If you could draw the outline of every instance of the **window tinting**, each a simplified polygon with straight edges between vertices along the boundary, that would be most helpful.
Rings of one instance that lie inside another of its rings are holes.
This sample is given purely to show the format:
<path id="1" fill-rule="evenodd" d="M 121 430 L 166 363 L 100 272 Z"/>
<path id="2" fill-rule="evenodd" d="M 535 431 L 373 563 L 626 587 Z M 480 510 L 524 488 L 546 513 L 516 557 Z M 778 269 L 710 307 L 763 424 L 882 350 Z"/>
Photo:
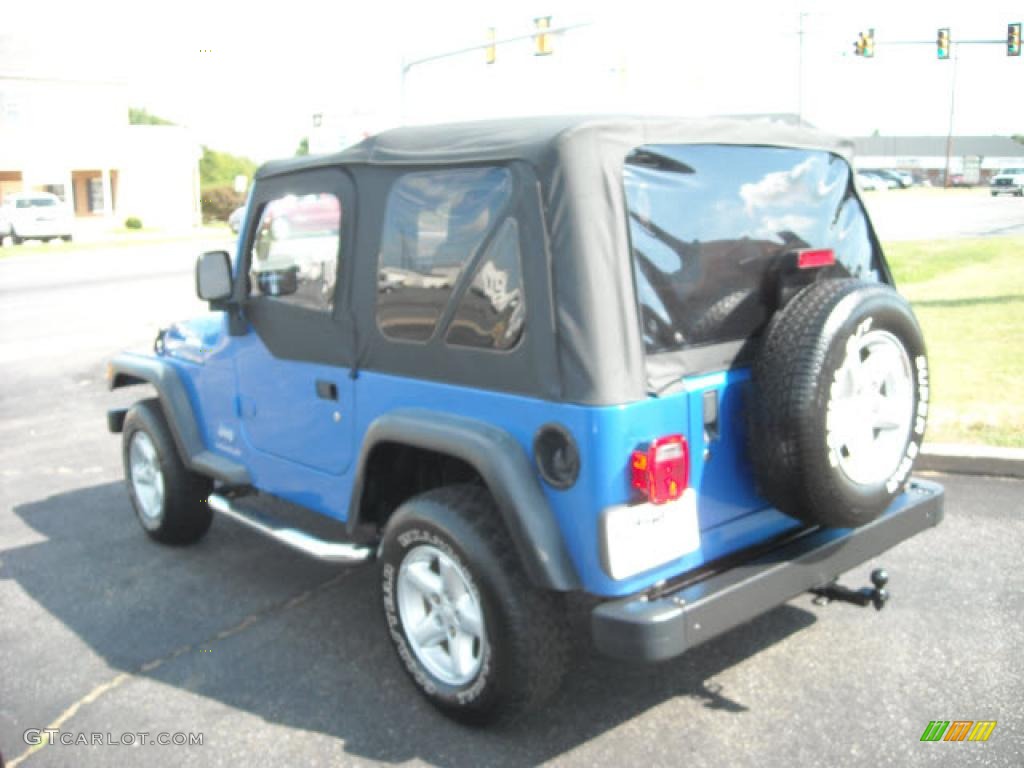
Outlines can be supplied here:
<path id="1" fill-rule="evenodd" d="M 525 317 L 525 307 L 522 283 L 518 228 L 515 219 L 509 218 L 504 221 L 483 256 L 450 324 L 446 339 L 450 344 L 497 350 L 508 350 L 515 346 L 522 334 Z"/>
<path id="2" fill-rule="evenodd" d="M 865 214 L 854 195 L 847 163 L 829 152 L 763 147 L 707 145 L 647 145 L 628 156 L 624 175 L 637 295 L 645 346 L 648 353 L 745 338 L 761 330 L 770 313 L 768 284 L 773 266 L 788 253 L 803 248 L 833 248 L 839 262 L 851 275 L 870 280 L 878 279 L 874 254 Z"/>
<path id="3" fill-rule="evenodd" d="M 329 192 L 282 196 L 269 202 L 262 211 L 252 254 L 250 287 L 252 295 L 269 296 L 281 301 L 308 308 L 328 312 L 332 310 L 340 240 L 341 206 L 337 197 Z"/>
<path id="4" fill-rule="evenodd" d="M 377 319 L 381 331 L 389 338 L 411 341 L 426 341 L 431 337 L 465 266 L 480 247 L 511 192 L 511 177 L 506 169 L 493 167 L 408 173 L 397 180 L 389 194 L 383 228 L 379 261 Z"/>

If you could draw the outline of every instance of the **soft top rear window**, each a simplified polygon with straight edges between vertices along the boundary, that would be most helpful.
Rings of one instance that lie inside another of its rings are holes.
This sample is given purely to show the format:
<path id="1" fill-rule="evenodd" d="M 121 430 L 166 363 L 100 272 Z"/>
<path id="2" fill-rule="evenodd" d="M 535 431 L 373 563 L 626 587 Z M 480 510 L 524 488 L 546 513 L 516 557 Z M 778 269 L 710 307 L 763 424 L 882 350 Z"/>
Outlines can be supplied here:
<path id="1" fill-rule="evenodd" d="M 645 145 L 627 157 L 624 175 L 636 288 L 646 352 L 653 353 L 743 339 L 760 332 L 772 309 L 768 285 L 773 268 L 788 254 L 804 248 L 833 248 L 838 261 L 851 275 L 870 280 L 878 279 L 877 263 L 865 214 L 854 193 L 847 162 L 829 152 L 775 147 L 710 145 Z"/>

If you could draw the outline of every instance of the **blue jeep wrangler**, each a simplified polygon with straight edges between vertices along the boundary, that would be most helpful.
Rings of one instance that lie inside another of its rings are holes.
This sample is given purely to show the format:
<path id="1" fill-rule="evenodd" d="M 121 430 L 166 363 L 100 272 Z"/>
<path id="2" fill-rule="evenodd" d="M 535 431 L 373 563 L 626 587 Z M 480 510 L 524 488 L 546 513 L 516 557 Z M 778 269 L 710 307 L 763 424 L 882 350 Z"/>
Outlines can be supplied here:
<path id="1" fill-rule="evenodd" d="M 108 414 L 110 430 L 121 433 L 128 492 L 143 530 L 162 543 L 197 542 L 219 512 L 316 558 L 339 564 L 379 564 L 384 618 L 401 664 L 427 699 L 458 720 L 478 722 L 538 705 L 559 686 L 570 648 L 565 605 L 571 594 L 586 596 L 593 643 L 613 657 L 652 661 L 671 658 L 805 591 L 880 608 L 887 596 L 883 571 L 861 591 L 839 586 L 836 577 L 941 520 L 941 486 L 909 477 L 924 435 L 930 390 L 925 347 L 911 308 L 899 295 L 853 181 L 847 144 L 805 129 L 755 121 L 563 117 L 396 129 L 335 155 L 270 162 L 257 172 L 235 254 L 208 251 L 197 263 L 197 291 L 214 312 L 161 330 L 152 353 L 119 355 L 111 364 L 111 388 L 149 383 L 158 396 Z"/>

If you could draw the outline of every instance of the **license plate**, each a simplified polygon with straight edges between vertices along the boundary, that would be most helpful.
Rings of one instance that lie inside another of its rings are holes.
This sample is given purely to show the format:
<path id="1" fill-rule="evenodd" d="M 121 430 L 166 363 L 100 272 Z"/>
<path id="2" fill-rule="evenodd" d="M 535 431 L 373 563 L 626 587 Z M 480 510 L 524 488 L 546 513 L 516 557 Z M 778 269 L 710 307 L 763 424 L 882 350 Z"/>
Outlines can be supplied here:
<path id="1" fill-rule="evenodd" d="M 697 495 L 693 488 L 686 490 L 680 499 L 663 504 L 644 504 L 617 507 L 609 511 L 604 522 L 608 572 L 613 578 L 620 579 L 646 571 L 696 551 L 700 546 L 700 535 L 697 511 Z"/>

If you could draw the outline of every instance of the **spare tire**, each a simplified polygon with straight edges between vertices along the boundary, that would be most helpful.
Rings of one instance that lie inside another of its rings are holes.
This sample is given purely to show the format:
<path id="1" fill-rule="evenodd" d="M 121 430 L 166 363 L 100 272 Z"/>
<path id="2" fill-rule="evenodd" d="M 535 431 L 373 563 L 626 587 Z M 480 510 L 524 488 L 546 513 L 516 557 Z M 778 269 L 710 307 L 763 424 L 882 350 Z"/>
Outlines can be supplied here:
<path id="1" fill-rule="evenodd" d="M 929 376 L 925 347 L 920 328 L 908 303 L 888 285 L 849 279 L 831 279 L 809 285 L 772 317 L 753 364 L 750 416 L 751 457 L 760 493 L 780 510 L 807 523 L 839 527 L 857 527 L 877 518 L 904 487 L 923 440 L 929 400 Z"/>

